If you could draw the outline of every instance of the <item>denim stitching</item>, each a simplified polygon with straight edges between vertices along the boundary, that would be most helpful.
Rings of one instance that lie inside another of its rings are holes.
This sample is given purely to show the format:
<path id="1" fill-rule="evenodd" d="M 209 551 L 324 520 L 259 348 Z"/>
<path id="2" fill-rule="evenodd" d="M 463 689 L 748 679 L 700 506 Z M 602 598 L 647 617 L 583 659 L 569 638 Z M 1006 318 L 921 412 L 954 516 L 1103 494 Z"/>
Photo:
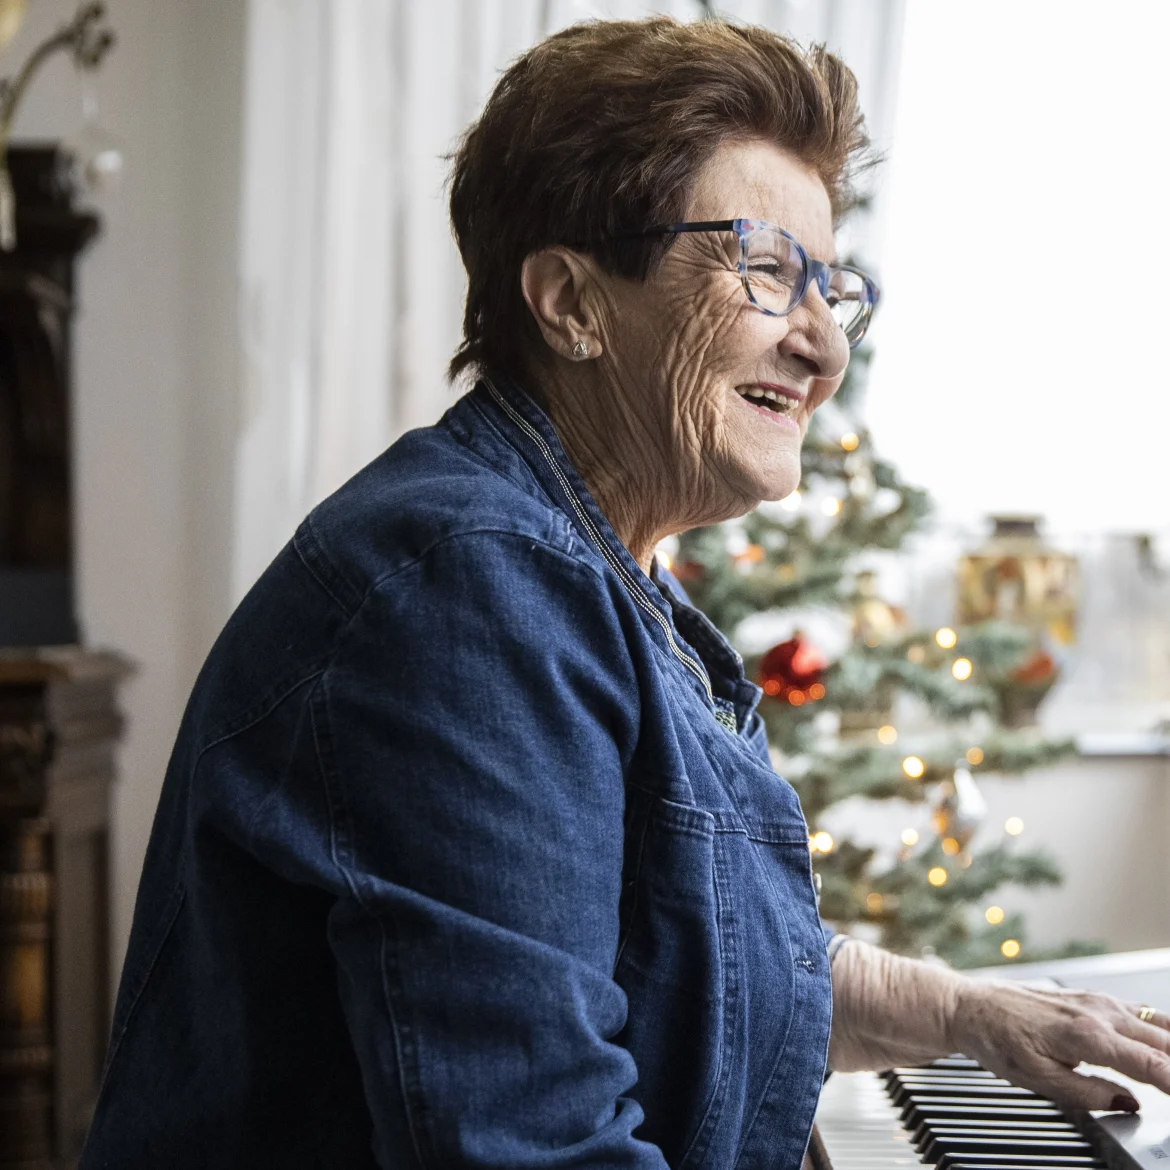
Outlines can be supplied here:
<path id="1" fill-rule="evenodd" d="M 507 402 L 491 382 L 485 378 L 484 382 L 499 405 L 512 420 L 538 447 L 556 477 L 572 507 L 602 556 L 618 575 L 637 604 L 659 624 L 673 653 L 701 682 L 709 698 L 714 701 L 711 685 L 703 666 L 681 650 L 676 641 L 668 621 L 652 603 L 618 559 L 612 555 L 591 519 L 585 511 L 547 444 L 537 431 Z"/>
<path id="2" fill-rule="evenodd" d="M 384 915 L 378 914 L 367 903 L 351 874 L 353 829 L 349 811 L 332 765 L 331 742 L 327 700 L 320 678 L 310 699 L 310 723 L 318 766 L 322 779 L 329 825 L 330 856 L 343 882 L 362 911 L 378 924 L 380 935 L 378 966 L 387 1016 L 395 1048 L 399 1078 L 408 1128 L 419 1165 L 426 1165 L 415 1124 L 415 1114 L 422 1097 L 416 1071 L 411 1085 L 407 1085 L 408 1063 L 417 1063 L 417 1055 L 412 1062 L 408 1062 L 400 1026 L 393 1006 L 394 994 L 390 988 L 386 954 L 389 944 Z M 344 831 L 338 832 L 338 811 L 345 823 Z M 318 726 L 317 705 L 321 707 L 320 717 L 325 726 Z M 417 1100 L 411 1103 L 412 1088 Z"/>

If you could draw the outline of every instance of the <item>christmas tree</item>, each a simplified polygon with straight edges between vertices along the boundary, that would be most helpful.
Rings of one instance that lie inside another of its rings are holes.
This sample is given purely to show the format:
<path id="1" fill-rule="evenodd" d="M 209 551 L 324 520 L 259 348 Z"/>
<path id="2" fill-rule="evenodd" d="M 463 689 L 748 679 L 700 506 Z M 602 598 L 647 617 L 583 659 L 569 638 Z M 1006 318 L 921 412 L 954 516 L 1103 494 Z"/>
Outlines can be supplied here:
<path id="1" fill-rule="evenodd" d="M 1073 752 L 1072 743 L 1047 741 L 1029 722 L 1037 703 L 1055 679 L 1055 665 L 1033 631 L 1001 622 L 928 630 L 910 628 L 900 610 L 882 600 L 870 564 L 876 551 L 894 552 L 926 524 L 931 508 L 926 492 L 903 481 L 894 466 L 879 457 L 856 409 L 869 355 L 862 349 L 834 403 L 818 412 L 805 443 L 801 488 L 779 504 L 766 504 L 740 521 L 684 533 L 671 551 L 674 570 L 696 604 L 744 651 L 746 669 L 765 690 L 760 706 L 777 770 L 796 787 L 805 810 L 824 917 L 842 929 L 866 933 L 891 950 L 914 955 L 934 953 L 958 967 L 1042 957 L 1026 947 L 1022 920 L 991 903 L 994 892 L 1011 883 L 1027 886 L 1059 883 L 1060 873 L 1046 854 L 1018 849 L 1009 820 L 1002 841 L 977 850 L 971 841 L 987 810 L 977 782 L 981 773 L 1021 775 Z M 929 803 L 934 832 L 921 835 L 910 828 L 883 849 L 833 837 L 823 826 L 826 812 L 849 797 Z M 847 645 L 830 658 L 800 629 L 762 654 L 745 645 L 745 631 L 764 614 L 831 611 L 848 624 Z M 900 733 L 898 712 L 914 712 L 912 733 Z M 1099 948 L 1072 943 L 1059 954 L 1086 953 Z"/>

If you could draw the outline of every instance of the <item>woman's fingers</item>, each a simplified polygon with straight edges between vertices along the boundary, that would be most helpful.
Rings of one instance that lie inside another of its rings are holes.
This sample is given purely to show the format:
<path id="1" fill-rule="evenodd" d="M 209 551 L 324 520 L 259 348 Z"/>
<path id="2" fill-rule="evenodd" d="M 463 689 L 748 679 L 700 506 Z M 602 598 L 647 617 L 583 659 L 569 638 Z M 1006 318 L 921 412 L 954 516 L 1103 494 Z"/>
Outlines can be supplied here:
<path id="1" fill-rule="evenodd" d="M 1081 1058 L 1084 1062 L 1109 1067 L 1134 1079 L 1154 1086 L 1170 1094 L 1170 1054 L 1139 1039 L 1132 1039 L 1116 1031 L 1099 1045 L 1101 1052 L 1086 1052 Z"/>
<path id="2" fill-rule="evenodd" d="M 1055 1062 L 1047 1062 L 1047 1067 L 1035 1070 L 1028 1078 L 1028 1087 L 1066 1108 L 1076 1108 L 1088 1110 L 1115 1110 L 1136 1111 L 1139 1105 L 1128 1089 L 1103 1077 L 1079 1074 Z"/>
<path id="3" fill-rule="evenodd" d="M 1122 1035 L 1145 1044 L 1159 1051 L 1170 1055 L 1170 1031 L 1156 1024 L 1154 1018 L 1144 1022 L 1135 1017 L 1125 1016 L 1115 1022 L 1115 1028 Z"/>
<path id="4" fill-rule="evenodd" d="M 1170 1014 L 1151 1009 L 1148 1005 L 1132 1003 L 1123 1004 L 1128 1014 L 1144 1025 L 1158 1029 L 1170 1036 Z"/>

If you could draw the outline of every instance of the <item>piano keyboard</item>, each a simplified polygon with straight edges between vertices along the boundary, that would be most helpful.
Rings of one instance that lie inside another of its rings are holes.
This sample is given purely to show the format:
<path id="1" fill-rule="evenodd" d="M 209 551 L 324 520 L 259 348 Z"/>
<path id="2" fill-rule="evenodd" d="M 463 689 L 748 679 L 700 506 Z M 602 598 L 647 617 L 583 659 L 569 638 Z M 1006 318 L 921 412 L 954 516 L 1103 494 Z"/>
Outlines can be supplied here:
<path id="1" fill-rule="evenodd" d="M 882 1073 L 833 1074 L 824 1087 L 806 1165 L 811 1170 L 878 1170 L 929 1165 L 941 1170 L 1104 1170 L 1170 1170 L 1170 1098 L 1152 1087 L 1136 1083 L 1110 1070 L 1094 1070 L 1131 1090 L 1142 1106 L 1139 1114 L 1062 1113 L 1053 1103 L 1001 1079 L 960 1055 L 917 1068 L 901 1068 Z M 1170 1005 L 1170 950 L 1056 963 L 1020 971 L 1020 975 L 1058 985 L 1095 986 L 1136 1002 L 1149 1002 L 1165 1011 Z"/>
<path id="2" fill-rule="evenodd" d="M 1170 1166 L 1170 1098 L 1108 1070 L 1100 1071 L 1127 1086 L 1144 1106 L 1139 1114 L 1063 1114 L 1053 1103 L 998 1079 L 971 1061 L 956 1057 L 924 1067 L 877 1073 L 834 1074 L 823 1090 L 807 1164 L 814 1170 L 892 1170 L 897 1167 L 933 1165 L 940 1170 L 1065 1170 L 1074 1166 L 1092 1170 L 1167 1170 Z"/>

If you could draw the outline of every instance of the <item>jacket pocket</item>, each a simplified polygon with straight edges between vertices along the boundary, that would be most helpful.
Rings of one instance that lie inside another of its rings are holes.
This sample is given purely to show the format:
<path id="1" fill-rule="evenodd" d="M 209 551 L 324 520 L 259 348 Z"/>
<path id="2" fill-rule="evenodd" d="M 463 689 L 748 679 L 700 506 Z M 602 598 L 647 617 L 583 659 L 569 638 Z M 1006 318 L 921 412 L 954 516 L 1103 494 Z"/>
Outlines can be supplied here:
<path id="1" fill-rule="evenodd" d="M 638 1135 L 660 1146 L 670 1166 L 684 1166 L 687 1152 L 716 1123 L 728 1073 L 724 1065 L 724 1029 L 727 1010 L 721 917 L 716 882 L 716 826 L 712 814 L 634 789 L 628 789 L 627 839 L 630 853 L 623 902 L 623 928 L 614 977 L 628 997 L 628 1017 L 619 1041 L 632 1053 L 638 1068 L 638 1082 L 632 1094 L 642 1104 L 646 1117 Z"/>

